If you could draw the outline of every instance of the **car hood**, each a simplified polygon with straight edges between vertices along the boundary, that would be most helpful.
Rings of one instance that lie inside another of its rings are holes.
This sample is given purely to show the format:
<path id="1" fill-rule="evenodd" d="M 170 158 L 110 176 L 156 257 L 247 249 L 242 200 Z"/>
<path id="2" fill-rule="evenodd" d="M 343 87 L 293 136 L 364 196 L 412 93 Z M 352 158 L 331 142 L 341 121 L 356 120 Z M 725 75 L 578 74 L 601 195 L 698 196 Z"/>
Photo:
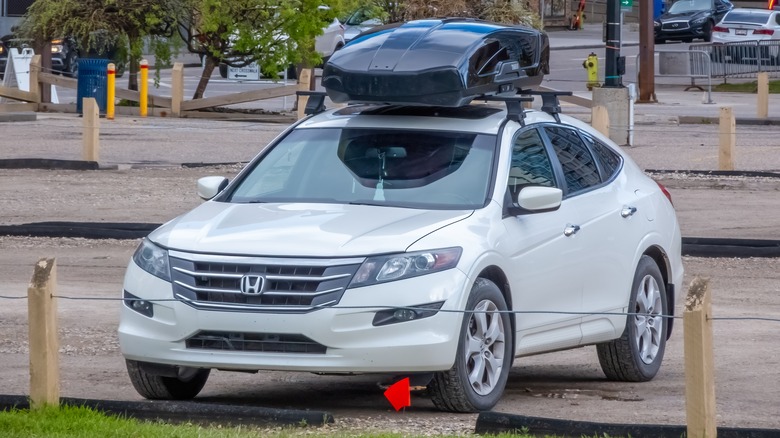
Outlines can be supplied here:
<path id="1" fill-rule="evenodd" d="M 236 204 L 216 202 L 208 202 L 156 229 L 149 237 L 152 241 L 167 248 L 184 251 L 242 255 L 314 257 L 333 257 L 356 256 L 404 251 L 418 239 L 436 230 L 468 217 L 473 210 L 427 210 L 359 205 L 299 203 Z"/>
<path id="2" fill-rule="evenodd" d="M 677 14 L 669 13 L 664 14 L 657 20 L 660 21 L 683 20 L 688 20 L 688 21 L 709 16 L 712 13 L 709 11 L 691 11 Z"/>

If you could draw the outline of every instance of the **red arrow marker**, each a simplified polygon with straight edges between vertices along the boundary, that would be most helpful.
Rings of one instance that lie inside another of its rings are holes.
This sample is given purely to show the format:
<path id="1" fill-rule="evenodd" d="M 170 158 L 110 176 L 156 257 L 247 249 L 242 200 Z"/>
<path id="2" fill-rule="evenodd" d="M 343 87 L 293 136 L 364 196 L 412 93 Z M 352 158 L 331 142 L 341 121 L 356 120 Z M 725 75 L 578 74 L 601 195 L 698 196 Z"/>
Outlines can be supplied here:
<path id="1" fill-rule="evenodd" d="M 407 377 L 391 385 L 384 393 L 385 396 L 395 409 L 397 411 L 406 406 L 411 406 L 410 393 L 410 379 Z"/>

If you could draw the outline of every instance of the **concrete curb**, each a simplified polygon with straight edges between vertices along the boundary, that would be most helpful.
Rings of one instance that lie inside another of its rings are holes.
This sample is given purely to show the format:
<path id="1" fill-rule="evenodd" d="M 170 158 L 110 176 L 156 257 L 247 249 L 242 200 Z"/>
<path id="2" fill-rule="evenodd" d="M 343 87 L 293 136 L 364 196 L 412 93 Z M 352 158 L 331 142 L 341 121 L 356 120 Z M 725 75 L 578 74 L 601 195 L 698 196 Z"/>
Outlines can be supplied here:
<path id="1" fill-rule="evenodd" d="M 204 403 L 193 401 L 122 401 L 68 398 L 60 398 L 60 404 L 70 406 L 84 406 L 108 414 L 146 420 L 161 420 L 175 422 L 193 421 L 198 422 L 214 422 L 235 425 L 276 425 L 321 426 L 334 422 L 333 414 L 323 411 L 281 409 L 235 405 Z M 0 395 L 0 410 L 21 409 L 29 409 L 29 400 L 28 396 Z"/>
<path id="2" fill-rule="evenodd" d="M 735 118 L 735 123 L 738 125 L 753 126 L 765 126 L 780 125 L 780 118 L 774 117 L 762 118 L 744 117 Z M 697 116 L 678 116 L 678 120 L 680 124 L 709 124 L 716 125 L 720 123 L 719 117 Z"/>
<path id="3" fill-rule="evenodd" d="M 18 159 L 0 159 L 0 169 L 34 169 L 57 170 L 98 170 L 99 164 L 93 161 L 73 160 L 44 159 L 36 158 L 20 158 Z"/>
<path id="4" fill-rule="evenodd" d="M 637 438 L 678 438 L 687 434 L 686 426 L 670 425 L 613 424 L 563 420 L 524 416 L 494 412 L 484 412 L 479 414 L 474 433 L 481 434 L 498 434 L 504 432 L 516 432 L 521 430 L 525 433 L 540 436 L 551 435 L 563 437 L 602 436 L 623 436 Z M 780 430 L 741 428 L 717 427 L 717 434 L 719 438 L 774 438 L 780 436 Z"/>

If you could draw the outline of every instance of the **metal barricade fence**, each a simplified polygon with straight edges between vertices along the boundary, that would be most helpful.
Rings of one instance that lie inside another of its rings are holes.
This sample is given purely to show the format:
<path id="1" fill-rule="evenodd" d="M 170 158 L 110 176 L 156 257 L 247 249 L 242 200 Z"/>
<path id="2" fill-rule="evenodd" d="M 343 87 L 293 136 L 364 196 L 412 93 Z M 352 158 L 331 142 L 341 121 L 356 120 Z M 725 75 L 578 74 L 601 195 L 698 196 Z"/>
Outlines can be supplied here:
<path id="1" fill-rule="evenodd" d="M 774 40 L 767 40 L 763 41 L 755 41 L 735 42 L 723 44 L 707 43 L 691 44 L 690 49 L 709 53 L 712 77 L 723 78 L 725 83 L 727 78 L 755 78 L 759 72 L 767 72 L 770 77 L 780 77 L 780 41 Z M 702 66 L 692 66 L 693 70 Z"/>
<path id="2" fill-rule="evenodd" d="M 685 89 L 687 90 L 693 87 L 703 89 L 694 81 L 697 79 L 707 79 L 707 99 L 705 103 L 713 103 L 711 97 L 711 80 L 713 76 L 711 54 L 709 51 L 691 47 L 689 50 L 673 50 L 657 51 L 658 57 L 656 76 L 679 77 L 689 77 L 691 80 L 691 85 Z M 639 58 L 637 55 L 637 67 L 636 71 L 639 72 Z"/>

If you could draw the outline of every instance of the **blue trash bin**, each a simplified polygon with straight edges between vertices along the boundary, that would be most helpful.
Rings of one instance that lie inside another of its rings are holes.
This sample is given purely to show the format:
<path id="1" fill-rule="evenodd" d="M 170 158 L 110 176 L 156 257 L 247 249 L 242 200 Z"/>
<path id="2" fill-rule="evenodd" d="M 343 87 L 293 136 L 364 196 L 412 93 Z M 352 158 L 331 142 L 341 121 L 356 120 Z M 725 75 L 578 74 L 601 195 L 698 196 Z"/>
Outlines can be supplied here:
<path id="1" fill-rule="evenodd" d="M 83 98 L 95 98 L 101 114 L 105 114 L 107 105 L 107 67 L 110 61 L 109 59 L 87 58 L 79 58 L 78 63 L 77 94 L 77 112 L 83 115 Z"/>

